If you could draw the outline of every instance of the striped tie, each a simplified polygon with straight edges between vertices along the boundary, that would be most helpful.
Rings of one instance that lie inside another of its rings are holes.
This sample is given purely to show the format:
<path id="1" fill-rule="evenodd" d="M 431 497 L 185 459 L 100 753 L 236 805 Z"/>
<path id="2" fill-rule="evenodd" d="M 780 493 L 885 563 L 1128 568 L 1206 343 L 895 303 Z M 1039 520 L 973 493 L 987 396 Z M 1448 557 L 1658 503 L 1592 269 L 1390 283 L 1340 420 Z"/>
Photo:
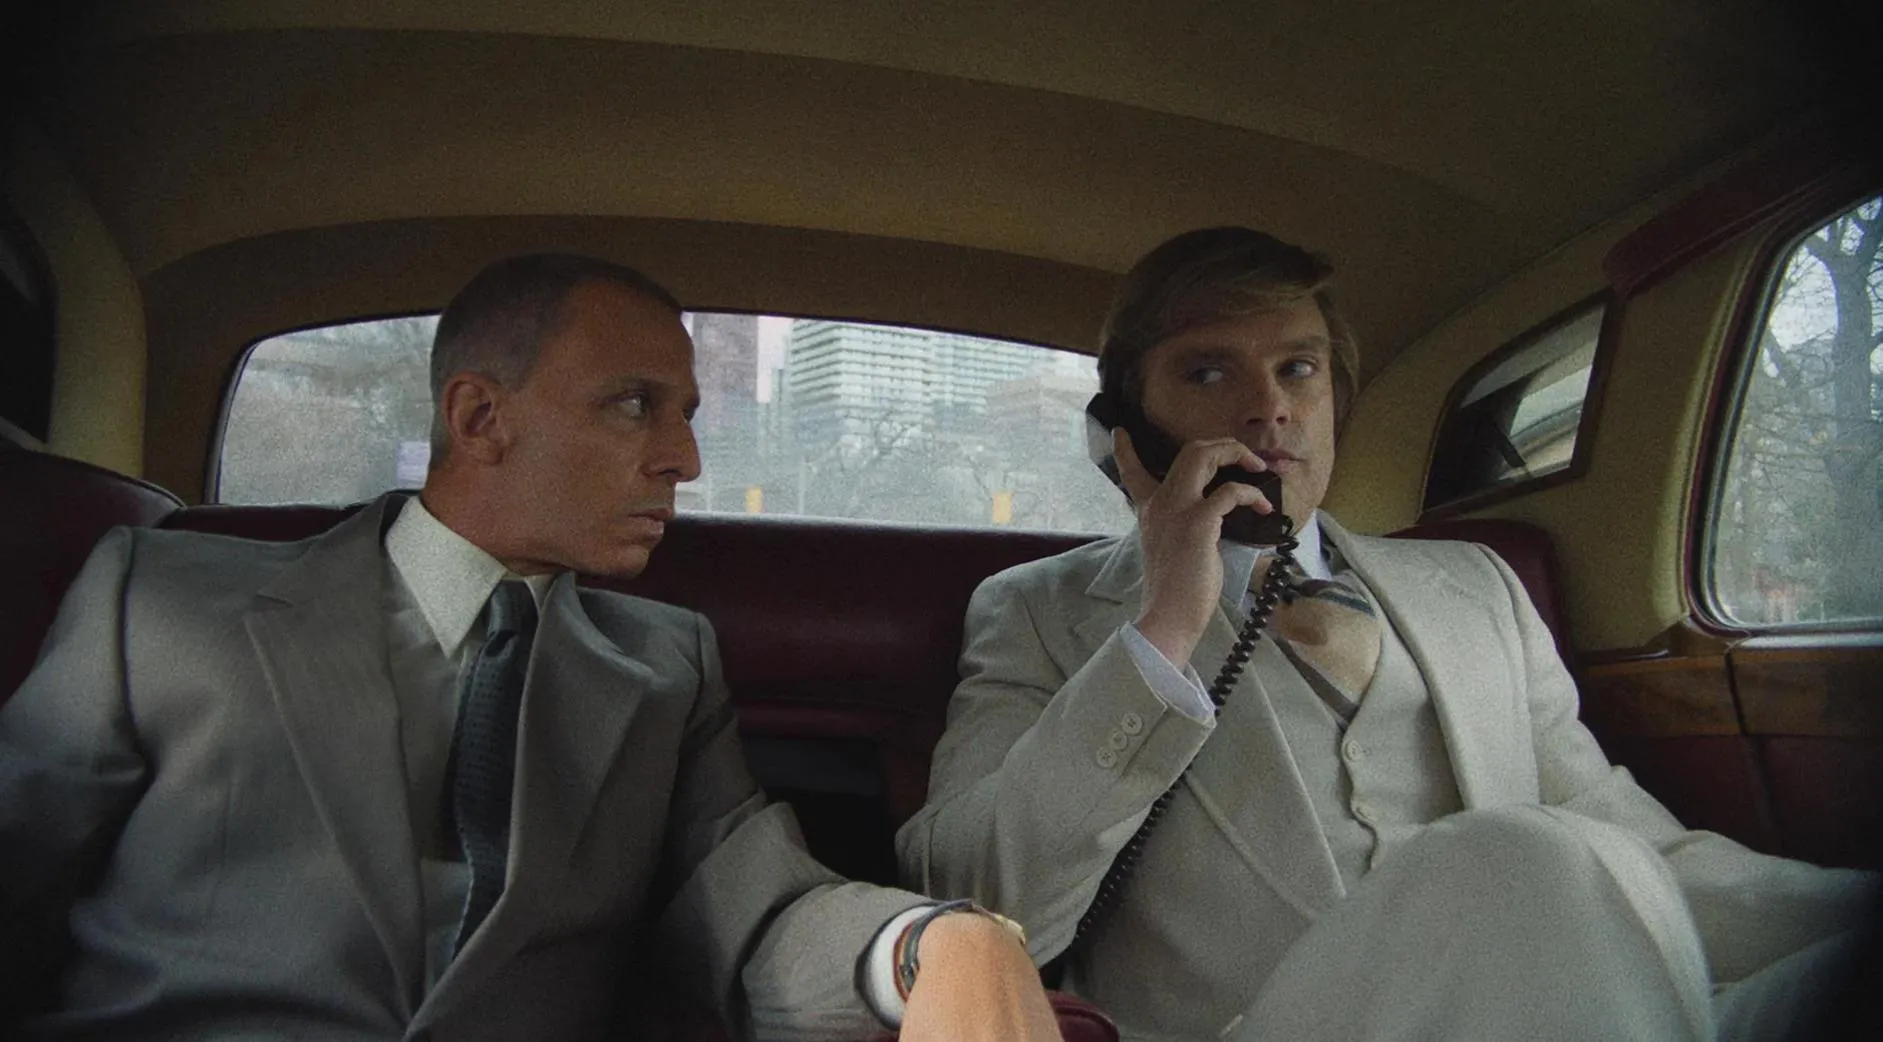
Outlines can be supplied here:
<path id="1" fill-rule="evenodd" d="M 1377 668 L 1381 651 L 1381 627 L 1373 606 L 1363 591 L 1341 578 L 1326 580 L 1309 578 L 1296 581 L 1292 592 L 1275 612 L 1273 628 L 1279 646 L 1306 676 L 1317 693 L 1344 723 L 1351 721 Z M 1258 569 L 1251 588 L 1258 589 L 1266 569 Z"/>
<path id="2" fill-rule="evenodd" d="M 489 599 L 486 636 L 463 683 L 448 775 L 451 820 L 472 876 L 455 948 L 460 952 L 494 906 L 504 887 L 508 848 L 520 702 L 536 621 L 535 604 L 526 583 L 509 579 L 499 583 Z"/>

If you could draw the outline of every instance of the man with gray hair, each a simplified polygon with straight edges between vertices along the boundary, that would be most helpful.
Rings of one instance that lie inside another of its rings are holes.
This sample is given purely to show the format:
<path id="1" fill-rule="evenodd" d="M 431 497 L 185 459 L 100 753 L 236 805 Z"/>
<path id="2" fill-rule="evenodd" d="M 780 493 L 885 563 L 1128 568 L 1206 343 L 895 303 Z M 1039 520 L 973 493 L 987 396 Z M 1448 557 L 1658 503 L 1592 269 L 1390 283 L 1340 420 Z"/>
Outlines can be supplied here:
<path id="1" fill-rule="evenodd" d="M 1066 987 L 1105 1006 L 1127 1037 L 1204 1039 L 1555 1038 L 1643 1039 L 1778 1037 L 1821 1009 L 1855 940 L 1834 935 L 1864 922 L 1875 879 L 1760 855 L 1717 835 L 1689 831 L 1607 759 L 1578 719 L 1576 690 L 1523 587 L 1505 563 L 1480 545 L 1360 537 L 1319 510 L 1334 464 L 1337 434 L 1357 389 L 1358 352 L 1328 288 L 1333 269 L 1323 258 L 1254 230 L 1216 227 L 1179 235 L 1148 253 L 1126 276 L 1101 339 L 1098 454 L 1137 509 L 1136 530 L 990 577 L 970 601 L 959 684 L 932 770 L 929 804 L 898 833 L 905 880 L 937 896 L 972 897 L 1027 924 L 1035 958 L 1063 960 Z"/>
<path id="2" fill-rule="evenodd" d="M 23 1026 L 31 1038 L 579 1039 L 600 1037 L 612 1022 L 640 1031 L 650 995 L 677 984 L 758 1038 L 861 1038 L 900 1023 L 905 1038 L 1054 1040 L 1059 1032 L 1025 951 L 999 917 L 837 878 L 807 855 L 788 807 L 768 804 L 745 768 L 710 625 L 693 612 L 578 585 L 576 574 L 628 577 L 641 571 L 673 514 L 676 485 L 700 473 L 690 420 L 698 402 L 690 343 L 673 296 L 635 271 L 600 261 L 548 254 L 501 261 L 472 279 L 441 316 L 433 365 L 437 450 L 423 490 L 380 498 L 319 538 L 273 545 L 185 532 L 119 529 L 105 537 L 69 590 L 36 668 L 0 713 L 0 913 L 52 909 L 69 922 L 75 947 L 57 1009 Z"/>

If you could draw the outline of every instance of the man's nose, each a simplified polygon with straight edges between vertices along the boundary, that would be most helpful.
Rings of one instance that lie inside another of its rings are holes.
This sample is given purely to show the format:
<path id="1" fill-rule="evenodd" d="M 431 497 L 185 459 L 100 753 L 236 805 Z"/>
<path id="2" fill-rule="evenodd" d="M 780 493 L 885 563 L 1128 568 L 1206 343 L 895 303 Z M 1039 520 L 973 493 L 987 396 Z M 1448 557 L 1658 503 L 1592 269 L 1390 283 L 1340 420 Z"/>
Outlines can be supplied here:
<path id="1" fill-rule="evenodd" d="M 693 481 L 700 476 L 702 468 L 697 441 L 689 422 L 682 420 L 667 426 L 656 445 L 656 450 L 649 462 L 651 470 L 656 474 L 678 482 Z"/>
<path id="2" fill-rule="evenodd" d="M 1243 408 L 1244 422 L 1248 424 L 1286 425 L 1291 419 L 1291 401 L 1277 380 L 1269 376 L 1259 376 L 1252 381 L 1245 390 Z"/>

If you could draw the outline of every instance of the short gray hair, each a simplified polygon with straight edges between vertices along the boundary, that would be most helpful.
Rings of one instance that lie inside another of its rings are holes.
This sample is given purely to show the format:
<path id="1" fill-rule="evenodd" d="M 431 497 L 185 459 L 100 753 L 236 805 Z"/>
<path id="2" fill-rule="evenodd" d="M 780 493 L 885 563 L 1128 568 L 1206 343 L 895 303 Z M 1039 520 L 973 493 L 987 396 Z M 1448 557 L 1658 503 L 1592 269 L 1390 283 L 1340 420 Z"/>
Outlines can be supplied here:
<path id="1" fill-rule="evenodd" d="M 577 286 L 592 282 L 611 283 L 645 295 L 678 314 L 683 308 L 671 293 L 638 270 L 620 264 L 574 255 L 545 253 L 504 258 L 484 268 L 453 297 L 440 316 L 430 356 L 430 388 L 434 411 L 431 438 L 434 460 L 442 459 L 449 448 L 449 432 L 445 429 L 442 395 L 446 383 L 455 373 L 477 372 L 509 388 L 521 387 L 534 366 L 542 344 L 556 332 L 562 317 L 562 304 Z"/>

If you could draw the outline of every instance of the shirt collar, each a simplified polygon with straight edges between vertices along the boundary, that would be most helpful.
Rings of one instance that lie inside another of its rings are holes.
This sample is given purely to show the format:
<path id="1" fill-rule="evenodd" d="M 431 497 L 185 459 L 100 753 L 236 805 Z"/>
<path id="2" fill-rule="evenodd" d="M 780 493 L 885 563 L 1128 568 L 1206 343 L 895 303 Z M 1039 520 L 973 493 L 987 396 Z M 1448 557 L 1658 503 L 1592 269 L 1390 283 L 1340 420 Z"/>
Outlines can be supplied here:
<path id="1" fill-rule="evenodd" d="M 475 625 L 497 583 L 506 578 L 520 578 L 528 584 L 539 610 L 556 575 L 551 573 L 521 577 L 507 571 L 502 563 L 430 514 L 416 495 L 409 498 L 385 536 L 385 549 L 394 569 L 412 595 L 441 649 L 448 656 L 455 654 Z"/>
<path id="2" fill-rule="evenodd" d="M 1257 565 L 1275 553 L 1273 547 L 1257 546 L 1220 539 L 1218 547 L 1224 570 L 1224 591 L 1246 590 Z M 1333 577 L 1324 548 L 1319 513 L 1317 509 L 1294 535 L 1298 545 L 1293 555 L 1302 573 L 1310 578 L 1327 580 Z"/>

